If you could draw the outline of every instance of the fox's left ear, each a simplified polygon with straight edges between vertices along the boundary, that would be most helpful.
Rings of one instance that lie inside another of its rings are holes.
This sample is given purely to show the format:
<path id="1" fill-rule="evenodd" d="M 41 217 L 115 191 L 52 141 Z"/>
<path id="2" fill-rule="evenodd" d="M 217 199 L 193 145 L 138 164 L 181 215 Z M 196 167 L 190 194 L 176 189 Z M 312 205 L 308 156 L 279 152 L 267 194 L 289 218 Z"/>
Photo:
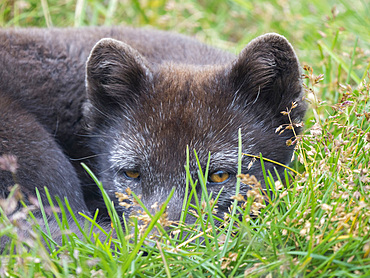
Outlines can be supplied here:
<path id="1" fill-rule="evenodd" d="M 288 107 L 290 108 L 293 101 L 296 101 L 300 108 L 296 109 L 295 113 L 297 117 L 303 117 L 305 109 L 305 105 L 302 100 L 303 93 L 301 71 L 298 59 L 290 43 L 281 35 L 271 33 L 260 36 L 253 40 L 244 48 L 235 62 L 229 67 L 228 77 L 237 99 L 241 101 L 245 108 L 252 109 L 258 109 L 260 115 L 275 117 Z"/>

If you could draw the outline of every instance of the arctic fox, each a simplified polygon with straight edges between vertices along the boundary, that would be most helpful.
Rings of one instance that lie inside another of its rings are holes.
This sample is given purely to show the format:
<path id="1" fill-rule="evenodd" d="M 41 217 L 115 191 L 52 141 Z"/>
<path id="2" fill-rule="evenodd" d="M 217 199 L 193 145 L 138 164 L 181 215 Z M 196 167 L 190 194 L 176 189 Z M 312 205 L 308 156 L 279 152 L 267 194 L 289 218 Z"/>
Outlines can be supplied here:
<path id="1" fill-rule="evenodd" d="M 80 163 L 85 162 L 91 167 L 116 205 L 117 210 L 127 217 L 131 214 L 130 208 L 119 206 L 115 194 L 129 188 L 138 195 L 147 207 L 165 200 L 173 187 L 177 188 L 167 208 L 169 220 L 176 220 L 180 217 L 185 190 L 185 178 L 186 148 L 196 150 L 201 166 L 205 169 L 210 152 L 210 160 L 207 190 L 216 194 L 223 188 L 218 204 L 220 212 L 226 211 L 235 192 L 238 152 L 238 130 L 241 130 L 243 152 L 264 157 L 285 164 L 289 163 L 294 147 L 286 143 L 300 132 L 300 128 L 279 134 L 274 131 L 280 126 L 301 122 L 305 112 L 300 66 L 293 48 L 285 38 L 277 34 L 265 34 L 251 41 L 237 56 L 204 44 L 186 36 L 155 30 L 116 27 L 112 28 L 24 29 L 0 29 L 0 154 L 13 154 L 18 158 L 17 181 L 25 193 L 33 195 L 35 187 L 47 186 L 53 194 L 68 198 L 74 211 L 101 209 L 101 219 L 108 219 L 99 191 L 83 170 Z M 255 176 L 259 180 L 263 179 L 261 166 L 258 160 L 249 168 L 251 160 L 247 155 L 243 159 L 242 172 Z M 5 197 L 7 188 L 15 182 L 8 172 L 0 169 L 0 191 Z M 190 155 L 190 173 L 196 180 L 198 167 L 194 155 Z M 265 168 L 274 174 L 274 167 L 281 175 L 283 167 L 265 161 Z M 281 113 L 291 107 L 293 102 L 296 106 L 288 116 Z M 250 187 L 242 184 L 241 193 L 245 194 Z"/>

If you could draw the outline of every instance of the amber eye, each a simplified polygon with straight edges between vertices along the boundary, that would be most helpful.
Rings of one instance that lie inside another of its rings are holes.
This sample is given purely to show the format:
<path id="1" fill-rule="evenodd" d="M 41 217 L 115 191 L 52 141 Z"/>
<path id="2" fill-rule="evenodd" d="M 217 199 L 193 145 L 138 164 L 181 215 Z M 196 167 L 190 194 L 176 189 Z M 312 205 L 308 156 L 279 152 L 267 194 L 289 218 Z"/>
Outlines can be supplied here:
<path id="1" fill-rule="evenodd" d="M 125 176 L 130 179 L 138 179 L 140 176 L 140 172 L 136 171 L 124 171 Z"/>
<path id="2" fill-rule="evenodd" d="M 227 172 L 221 170 L 214 172 L 208 176 L 210 177 L 208 178 L 209 182 L 216 183 L 222 183 L 228 180 L 230 176 L 231 175 Z"/>

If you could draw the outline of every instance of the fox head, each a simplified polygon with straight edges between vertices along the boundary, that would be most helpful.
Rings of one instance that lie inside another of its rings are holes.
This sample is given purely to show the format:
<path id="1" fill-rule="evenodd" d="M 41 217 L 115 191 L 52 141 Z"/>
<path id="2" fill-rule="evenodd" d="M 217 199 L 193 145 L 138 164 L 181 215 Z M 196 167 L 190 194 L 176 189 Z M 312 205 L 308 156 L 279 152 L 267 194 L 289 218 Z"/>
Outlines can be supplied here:
<path id="1" fill-rule="evenodd" d="M 196 180 L 198 167 L 193 150 L 197 153 L 200 164 L 204 172 L 210 154 L 210 161 L 207 180 L 207 190 L 215 196 L 223 189 L 218 202 L 219 212 L 227 211 L 235 192 L 238 163 L 238 130 L 241 131 L 243 153 L 265 157 L 283 164 L 289 164 L 294 148 L 286 142 L 300 132 L 300 128 L 286 130 L 281 134 L 275 132 L 278 127 L 301 122 L 306 108 L 304 104 L 300 66 L 292 46 L 284 37 L 276 34 L 266 34 L 251 41 L 234 60 L 227 63 L 198 65 L 181 63 L 174 61 L 154 62 L 123 42 L 112 39 L 102 39 L 94 47 L 87 62 L 86 79 L 88 98 L 84 111 L 92 137 L 91 147 L 96 155 L 97 174 L 111 198 L 115 200 L 114 192 L 124 192 L 128 187 L 139 196 L 147 207 L 164 202 L 173 187 L 177 188 L 167 208 L 169 219 L 179 220 L 185 191 L 185 180 L 186 148 L 190 149 L 190 174 Z M 261 165 L 258 160 L 251 164 L 251 157 L 243 156 L 242 173 L 253 175 L 263 182 Z M 274 175 L 283 173 L 284 167 L 265 161 L 265 168 Z M 128 216 L 131 208 L 116 207 Z M 241 194 L 245 194 L 250 188 L 242 183 Z M 296 106 L 288 115 L 280 113 L 290 109 L 293 102 Z M 199 184 L 198 195 L 202 191 Z"/>

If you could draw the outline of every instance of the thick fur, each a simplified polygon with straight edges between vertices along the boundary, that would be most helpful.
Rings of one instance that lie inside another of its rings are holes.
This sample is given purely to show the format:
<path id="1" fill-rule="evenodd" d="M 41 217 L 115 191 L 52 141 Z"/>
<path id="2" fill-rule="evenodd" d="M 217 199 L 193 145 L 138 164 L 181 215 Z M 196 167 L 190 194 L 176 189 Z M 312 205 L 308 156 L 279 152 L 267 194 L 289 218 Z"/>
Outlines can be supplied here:
<path id="1" fill-rule="evenodd" d="M 83 201 L 83 196 L 78 177 L 73 167 L 63 152 L 54 139 L 36 119 L 34 116 L 25 110 L 14 100 L 5 96 L 0 96 L 0 154 L 11 154 L 17 158 L 16 163 L 18 167 L 15 177 L 11 172 L 0 169 L 0 198 L 4 199 L 8 197 L 9 189 L 16 184 L 19 184 L 23 199 L 28 204 L 36 204 L 35 192 L 35 188 L 38 188 L 45 207 L 49 207 L 44 187 L 47 187 L 51 196 L 59 196 L 63 201 L 63 197 L 67 196 L 69 200 L 69 204 L 75 213 L 77 218 L 83 224 L 84 218 L 77 213 L 81 212 L 89 216 L 89 211 Z M 30 236 L 31 227 L 28 223 L 14 214 L 13 213 L 15 208 L 9 211 L 9 216 L 11 220 L 15 217 L 19 219 L 17 224 L 19 236 L 25 240 Z M 59 227 L 55 221 L 50 210 L 47 209 L 50 223 L 50 228 L 54 237 L 57 242 L 61 243 L 62 236 Z M 2 203 L 4 211 L 9 210 L 11 203 L 16 201 L 15 198 Z M 33 213 L 42 226 L 43 221 L 40 212 L 36 209 Z M 71 220 L 70 227 L 75 233 L 80 234 L 79 231 Z M 0 240 L 0 250 L 8 240 L 3 236 Z M 58 206 L 55 200 L 53 205 Z M 32 245 L 32 240 L 27 240 Z"/>
<path id="2" fill-rule="evenodd" d="M 292 110 L 290 117 L 295 122 L 301 122 L 306 108 L 302 99 L 303 95 L 299 62 L 291 46 L 284 37 L 276 34 L 266 34 L 250 42 L 238 56 L 210 47 L 184 36 L 158 31 L 115 27 L 110 28 L 52 29 L 9 29 L 0 31 L 0 100 L 17 106 L 6 120 L 10 122 L 26 114 L 29 118 L 23 126 L 16 123 L 11 125 L 19 132 L 32 133 L 34 128 L 40 128 L 44 137 L 52 144 L 49 148 L 55 154 L 35 163 L 36 168 L 42 168 L 39 175 L 32 175 L 23 185 L 29 192 L 38 184 L 47 184 L 56 195 L 65 196 L 77 203 L 76 209 L 84 210 L 78 182 L 83 184 L 84 197 L 89 210 L 105 210 L 97 189 L 86 177 L 79 164 L 82 160 L 88 162 L 100 179 L 112 199 L 116 201 L 114 192 L 124 192 L 128 187 L 142 197 L 144 204 L 149 207 L 156 202 L 161 203 L 166 199 L 173 186 L 177 188 L 168 208 L 169 218 L 178 221 L 185 192 L 185 181 L 186 145 L 191 151 L 196 150 L 202 167 L 206 168 L 209 152 L 211 152 L 210 173 L 221 171 L 229 173 L 230 178 L 223 183 L 208 182 L 208 191 L 216 194 L 224 187 L 218 206 L 221 213 L 226 211 L 235 192 L 238 146 L 238 129 L 242 132 L 243 152 L 266 157 L 284 164 L 289 163 L 293 150 L 293 146 L 287 146 L 286 141 L 295 136 L 290 129 L 279 135 L 274 130 L 281 125 L 291 124 L 288 117 L 280 113 L 296 102 L 299 106 Z M 39 158 L 44 147 L 40 139 L 27 136 L 10 135 L 8 126 L 0 130 L 1 146 L 0 153 L 10 152 L 25 158 L 18 174 L 32 172 L 27 164 L 27 151 L 31 145 Z M 242 172 L 255 175 L 259 181 L 263 179 L 261 167 L 257 160 L 249 170 L 250 158 L 244 157 Z M 191 155 L 190 165 L 192 175 L 196 179 L 197 167 L 195 157 Z M 265 167 L 273 173 L 275 167 L 280 174 L 284 168 L 271 163 L 265 163 Z M 141 173 L 139 178 L 128 178 L 127 171 Z M 117 205 L 117 209 L 129 216 L 131 211 Z M 5 173 L 0 172 L 0 179 L 7 179 Z M 249 188 L 243 185 L 242 194 L 246 193 Z M 7 109 L 0 105 L 0 114 Z M 62 172 L 65 180 L 56 177 Z M 12 147 L 4 148 L 8 140 Z M 73 163 L 75 171 L 71 166 L 68 157 Z M 5 187 L 0 186 L 0 190 L 5 191 Z M 45 178 L 44 172 L 50 176 Z"/>

